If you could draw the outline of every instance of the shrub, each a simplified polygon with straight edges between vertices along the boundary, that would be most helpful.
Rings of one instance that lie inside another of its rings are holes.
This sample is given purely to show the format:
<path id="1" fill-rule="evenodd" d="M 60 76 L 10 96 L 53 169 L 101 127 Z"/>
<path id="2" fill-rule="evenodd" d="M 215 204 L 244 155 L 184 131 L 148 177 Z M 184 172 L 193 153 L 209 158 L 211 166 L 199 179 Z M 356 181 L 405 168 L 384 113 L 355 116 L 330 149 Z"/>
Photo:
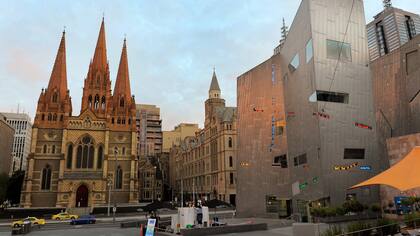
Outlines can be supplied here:
<path id="1" fill-rule="evenodd" d="M 413 228 L 414 228 L 414 225 L 418 226 L 416 227 L 420 226 L 420 213 L 416 212 L 414 213 L 409 214 L 404 217 L 404 221 L 405 221 L 407 226 Z"/>
<path id="2" fill-rule="evenodd" d="M 395 221 L 387 219 L 382 219 L 378 220 L 376 225 L 379 227 L 380 226 L 384 226 L 386 227 L 378 228 L 377 230 L 379 234 L 381 232 L 380 236 L 381 235 L 392 235 L 396 234 L 400 232 L 400 228 L 399 224 Z"/>
<path id="3" fill-rule="evenodd" d="M 345 209 L 341 207 L 337 207 L 336 210 L 336 214 L 340 216 L 342 216 L 346 214 L 346 213 Z"/>
<path id="4" fill-rule="evenodd" d="M 323 233 L 322 236 L 334 236 L 344 233 L 342 229 L 341 228 L 337 226 L 334 226 L 330 228 Z"/>
<path id="5" fill-rule="evenodd" d="M 375 213 L 377 213 L 381 211 L 381 208 L 379 204 L 373 204 L 372 206 L 371 204 L 370 210 Z"/>
<path id="6" fill-rule="evenodd" d="M 358 212 L 362 212 L 365 208 L 365 206 L 356 200 L 348 200 L 350 201 L 346 201 L 343 205 L 343 209 L 344 209 L 346 213 L 351 212 L 357 213 Z"/>
<path id="7" fill-rule="evenodd" d="M 347 232 L 352 234 L 347 234 L 350 236 L 370 236 L 372 230 L 368 230 L 361 232 L 357 232 L 358 231 L 359 231 L 371 228 L 371 225 L 366 223 L 360 222 L 354 222 L 356 223 L 349 224 L 347 227 Z M 351 232 L 356 232 L 358 233 L 353 233 Z"/>

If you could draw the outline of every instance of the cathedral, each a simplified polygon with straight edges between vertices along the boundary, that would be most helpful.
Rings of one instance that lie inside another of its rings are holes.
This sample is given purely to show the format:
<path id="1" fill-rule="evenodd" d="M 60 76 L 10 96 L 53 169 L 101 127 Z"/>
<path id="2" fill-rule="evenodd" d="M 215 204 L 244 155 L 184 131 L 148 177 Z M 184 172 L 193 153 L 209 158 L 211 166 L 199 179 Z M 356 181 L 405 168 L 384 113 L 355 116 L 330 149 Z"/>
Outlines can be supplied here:
<path id="1" fill-rule="evenodd" d="M 104 20 L 102 19 L 98 38 L 93 58 L 90 62 L 87 74 L 84 83 L 80 114 L 76 116 L 72 114 L 72 103 L 67 84 L 65 32 L 63 33 L 47 89 L 42 89 L 38 102 L 33 128 L 31 149 L 29 155 L 25 181 L 23 186 L 21 204 L 25 207 L 63 207 L 67 208 L 82 207 L 92 207 L 100 205 L 106 205 L 109 201 L 113 204 L 128 203 L 138 203 L 138 189 L 136 149 L 137 140 L 135 119 L 136 113 L 135 99 L 131 94 L 128 65 L 126 40 L 124 39 L 116 81 L 112 91 L 106 45 Z"/>

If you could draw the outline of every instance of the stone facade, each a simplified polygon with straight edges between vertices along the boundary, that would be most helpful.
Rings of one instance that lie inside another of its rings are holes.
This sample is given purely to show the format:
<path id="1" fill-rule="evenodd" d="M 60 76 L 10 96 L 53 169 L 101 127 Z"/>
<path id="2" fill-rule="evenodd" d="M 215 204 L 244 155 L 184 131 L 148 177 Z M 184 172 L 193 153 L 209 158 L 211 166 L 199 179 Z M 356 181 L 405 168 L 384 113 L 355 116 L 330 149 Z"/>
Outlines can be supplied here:
<path id="1" fill-rule="evenodd" d="M 105 30 L 104 21 L 102 21 L 94 56 L 89 66 L 89 70 L 84 83 L 81 112 L 79 116 L 73 116 L 70 95 L 67 85 L 65 41 L 65 32 L 62 37 L 47 89 L 43 89 L 39 99 L 33 127 L 32 140 L 28 161 L 28 165 L 22 192 L 21 203 L 24 207 L 92 207 L 105 204 L 110 201 L 114 204 L 138 203 L 137 154 L 137 140 L 135 122 L 135 100 L 131 93 L 128 70 L 127 52 L 126 41 L 124 41 L 119 68 L 113 94 L 111 94 L 111 82 L 109 76 L 109 67 L 106 53 Z M 108 190 L 112 190 L 111 199 L 108 199 Z"/>
<path id="2" fill-rule="evenodd" d="M 7 123 L 7 120 L 5 116 L 3 116 L 0 112 L 0 174 L 9 174 L 10 169 L 12 161 L 12 152 L 14 136 L 14 132 L 15 132 L 12 126 Z"/>
<path id="3" fill-rule="evenodd" d="M 169 153 L 172 146 L 176 146 L 180 145 L 181 141 L 185 139 L 185 137 L 192 136 L 196 135 L 195 134 L 199 129 L 198 124 L 182 123 L 178 125 L 172 130 L 170 131 L 164 131 L 162 132 L 163 136 L 163 141 L 162 152 L 164 152 Z"/>
<path id="4" fill-rule="evenodd" d="M 221 98 L 221 93 L 215 72 L 213 74 L 212 80 L 209 92 L 209 97 L 205 103 L 205 120 L 204 129 L 197 132 L 195 136 L 186 137 L 179 146 L 174 146 L 170 152 L 170 170 L 174 170 L 174 177 L 175 181 L 171 181 L 174 192 L 178 199 L 193 200 L 193 193 L 195 193 L 195 199 L 202 198 L 216 198 L 220 200 L 236 204 L 236 170 L 237 146 L 236 107 L 225 107 L 225 100 Z M 181 197 L 181 192 L 185 193 Z"/>

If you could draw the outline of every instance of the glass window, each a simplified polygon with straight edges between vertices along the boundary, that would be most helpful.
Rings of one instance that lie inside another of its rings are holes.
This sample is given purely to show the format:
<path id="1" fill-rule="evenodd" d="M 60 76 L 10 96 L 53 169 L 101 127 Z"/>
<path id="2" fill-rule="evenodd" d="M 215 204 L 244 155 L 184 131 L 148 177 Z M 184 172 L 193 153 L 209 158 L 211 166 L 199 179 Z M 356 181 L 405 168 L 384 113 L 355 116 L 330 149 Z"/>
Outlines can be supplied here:
<path id="1" fill-rule="evenodd" d="M 345 93 L 332 92 L 326 91 L 317 91 L 317 101 L 330 102 L 339 103 L 343 103 L 348 104 L 349 100 L 349 94 Z"/>
<path id="2" fill-rule="evenodd" d="M 351 61 L 352 60 L 351 55 L 351 45 L 347 43 L 344 43 L 332 40 L 327 39 L 327 57 L 331 59 L 337 59 L 335 60 L 342 59 L 347 61 Z"/>
<path id="3" fill-rule="evenodd" d="M 230 177 L 229 180 L 231 181 L 229 181 L 232 186 L 234 183 L 234 177 L 233 173 L 230 173 Z"/>
<path id="4" fill-rule="evenodd" d="M 287 157 L 287 155 L 285 154 L 283 155 L 274 157 L 274 159 L 272 165 L 273 166 L 280 166 L 282 168 L 288 168 Z"/>
<path id="5" fill-rule="evenodd" d="M 72 160 L 73 150 L 73 146 L 71 143 L 68 147 L 67 156 L 67 168 L 70 169 L 72 168 Z"/>
<path id="6" fill-rule="evenodd" d="M 296 70 L 299 66 L 299 54 L 296 54 L 293 58 L 289 65 L 289 70 L 292 72 Z"/>
<path id="7" fill-rule="evenodd" d="M 313 42 L 311 38 L 307 43 L 306 46 L 306 63 L 308 63 L 313 57 Z"/>
<path id="8" fill-rule="evenodd" d="M 51 169 L 49 165 L 47 165 L 42 171 L 42 176 L 41 189 L 44 190 L 50 190 L 51 182 Z"/>
<path id="9" fill-rule="evenodd" d="M 307 163 L 307 158 L 306 153 L 303 154 L 296 157 L 294 157 L 294 166 L 299 166 Z"/>
<path id="10" fill-rule="evenodd" d="M 97 168 L 100 169 L 102 168 L 103 156 L 103 147 L 101 146 L 100 145 L 98 149 L 97 164 Z"/>
<path id="11" fill-rule="evenodd" d="M 345 148 L 344 151 L 344 159 L 364 159 L 365 157 L 365 149 L 349 148 Z"/>

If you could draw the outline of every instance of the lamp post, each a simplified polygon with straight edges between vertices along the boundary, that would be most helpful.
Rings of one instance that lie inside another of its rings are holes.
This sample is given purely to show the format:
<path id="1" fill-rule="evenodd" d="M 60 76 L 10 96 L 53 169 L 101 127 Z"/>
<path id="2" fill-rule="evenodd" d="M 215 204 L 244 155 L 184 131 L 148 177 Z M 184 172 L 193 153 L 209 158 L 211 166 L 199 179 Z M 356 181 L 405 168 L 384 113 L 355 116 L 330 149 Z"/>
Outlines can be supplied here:
<path id="1" fill-rule="evenodd" d="M 117 157 L 118 151 L 118 147 L 115 147 L 114 150 L 114 159 L 115 157 L 114 164 L 114 168 L 115 174 L 114 180 L 115 178 L 115 183 L 116 185 L 119 184 L 119 178 L 117 170 L 118 163 L 117 165 L 118 160 Z M 115 224 L 115 215 L 117 206 L 116 201 L 116 197 L 114 192 L 114 200 L 113 217 L 113 221 Z M 117 187 L 117 185 L 114 189 L 115 192 Z"/>
<path id="2" fill-rule="evenodd" d="M 109 175 L 107 180 L 108 190 L 108 201 L 107 214 L 108 218 L 110 215 L 110 211 L 111 195 L 112 181 Z"/>

